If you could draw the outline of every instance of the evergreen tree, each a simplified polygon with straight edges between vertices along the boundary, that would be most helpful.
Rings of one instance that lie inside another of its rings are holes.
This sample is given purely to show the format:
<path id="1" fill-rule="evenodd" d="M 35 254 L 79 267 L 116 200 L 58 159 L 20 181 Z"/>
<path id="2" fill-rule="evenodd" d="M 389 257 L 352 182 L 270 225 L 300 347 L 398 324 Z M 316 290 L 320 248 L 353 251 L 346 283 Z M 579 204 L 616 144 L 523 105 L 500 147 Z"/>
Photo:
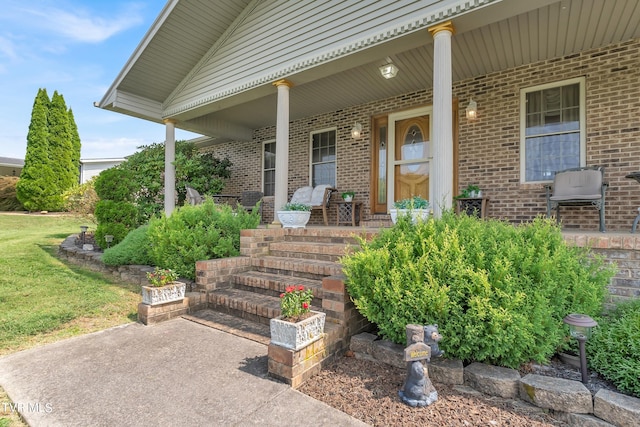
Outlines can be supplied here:
<path id="1" fill-rule="evenodd" d="M 79 183 L 80 162 L 81 150 L 81 142 L 77 126 L 74 117 L 71 107 L 68 112 L 68 116 L 69 120 L 71 135 L 72 147 L 73 147 L 72 156 L 73 167 L 75 172 L 74 177 L 74 182 Z"/>
<path id="2" fill-rule="evenodd" d="M 72 135 L 68 111 L 63 96 L 55 91 L 51 100 L 48 117 L 48 134 L 50 166 L 54 174 L 54 184 L 56 189 L 55 206 L 55 210 L 61 210 L 63 203 L 62 194 L 74 185 L 78 183 L 77 178 L 77 170 L 74 165 L 73 158 L 73 154 L 74 150 L 72 140 Z"/>
<path id="3" fill-rule="evenodd" d="M 16 186 L 16 194 L 18 199 L 26 209 L 30 211 L 51 210 L 55 209 L 55 197 L 57 190 L 55 183 L 55 177 L 50 165 L 49 156 L 48 133 L 48 114 L 50 101 L 46 89 L 40 88 L 34 101 L 27 139 L 27 148 L 24 165 L 18 182 Z"/>

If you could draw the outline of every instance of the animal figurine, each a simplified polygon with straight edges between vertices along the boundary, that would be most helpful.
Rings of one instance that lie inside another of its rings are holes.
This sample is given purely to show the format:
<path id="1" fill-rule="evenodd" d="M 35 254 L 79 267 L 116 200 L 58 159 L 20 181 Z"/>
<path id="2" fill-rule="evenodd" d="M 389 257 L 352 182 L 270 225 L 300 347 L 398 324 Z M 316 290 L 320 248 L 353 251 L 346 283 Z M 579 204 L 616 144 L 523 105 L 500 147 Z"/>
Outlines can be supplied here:
<path id="1" fill-rule="evenodd" d="M 438 331 L 438 324 L 432 324 L 424 326 L 424 341 L 431 349 L 431 357 L 439 357 L 443 355 L 444 351 L 439 349 L 438 343 L 442 338 Z"/>

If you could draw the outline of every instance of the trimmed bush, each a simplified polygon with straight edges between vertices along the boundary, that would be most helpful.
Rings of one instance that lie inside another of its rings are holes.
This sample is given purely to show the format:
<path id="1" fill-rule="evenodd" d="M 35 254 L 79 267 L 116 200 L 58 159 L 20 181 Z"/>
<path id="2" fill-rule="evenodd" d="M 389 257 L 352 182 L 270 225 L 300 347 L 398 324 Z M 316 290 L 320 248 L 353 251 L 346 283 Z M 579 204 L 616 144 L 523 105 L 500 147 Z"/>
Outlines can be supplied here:
<path id="1" fill-rule="evenodd" d="M 361 250 L 342 259 L 348 290 L 356 306 L 365 317 L 377 326 L 383 337 L 400 344 L 405 344 L 405 326 L 409 323 L 426 324 L 437 323 L 444 338 L 441 344 L 448 356 L 470 362 L 475 361 L 515 368 L 532 360 L 540 362 L 548 360 L 565 341 L 566 329 L 561 320 L 567 313 L 578 312 L 595 316 L 601 312 L 607 285 L 614 272 L 613 268 L 606 268 L 600 258 L 590 256 L 588 250 L 566 246 L 558 227 L 551 221 L 540 219 L 518 227 L 496 220 L 482 220 L 464 215 L 456 215 L 449 211 L 440 218 L 413 225 L 408 218 L 402 218 L 394 227 L 383 232 L 370 243 L 361 242 Z"/>
<path id="2" fill-rule="evenodd" d="M 92 220 L 98 199 L 94 186 L 95 181 L 95 177 L 80 185 L 75 185 L 63 194 L 63 204 L 64 210 L 73 214 L 81 218 L 86 218 Z"/>
<path id="3" fill-rule="evenodd" d="M 253 229 L 258 226 L 260 219 L 258 212 L 246 212 L 243 208 L 233 209 L 227 205 L 217 205 L 210 199 L 197 206 L 186 205 L 179 208 L 172 213 L 170 217 L 155 217 L 150 221 L 148 235 L 151 246 L 150 253 L 154 265 L 164 268 L 169 268 L 175 271 L 182 277 L 195 279 L 195 261 L 236 256 L 240 253 L 240 229 Z"/>
<path id="4" fill-rule="evenodd" d="M 19 178 L 15 176 L 0 176 L 0 211 L 20 211 L 24 210 L 24 208 L 17 198 L 16 193 L 16 186 Z"/>
<path id="5" fill-rule="evenodd" d="M 640 398 L 640 299 L 627 303 L 621 304 L 607 317 L 599 320 L 599 327 L 595 328 L 593 336 L 587 342 L 587 357 L 590 367 L 612 382 L 621 391 Z"/>
<path id="6" fill-rule="evenodd" d="M 150 242 L 147 236 L 148 225 L 144 225 L 132 231 L 118 244 L 105 250 L 101 260 L 108 265 L 149 265 L 153 263 L 149 253 Z"/>
<path id="7" fill-rule="evenodd" d="M 116 244 L 122 241 L 129 232 L 137 227 L 137 211 L 135 207 L 132 203 L 121 201 L 105 200 L 101 200 L 96 204 L 95 215 L 98 222 L 95 237 L 97 244 L 102 248 L 106 248 L 107 246 L 104 236 L 109 234 L 114 236 L 113 243 Z"/>

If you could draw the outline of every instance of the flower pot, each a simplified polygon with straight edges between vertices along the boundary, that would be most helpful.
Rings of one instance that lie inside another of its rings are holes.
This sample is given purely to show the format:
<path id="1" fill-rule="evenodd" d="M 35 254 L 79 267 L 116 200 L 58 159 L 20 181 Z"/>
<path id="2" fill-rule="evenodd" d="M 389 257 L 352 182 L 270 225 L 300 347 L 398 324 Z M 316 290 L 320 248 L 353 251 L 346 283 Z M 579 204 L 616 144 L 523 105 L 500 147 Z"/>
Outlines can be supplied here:
<path id="1" fill-rule="evenodd" d="M 353 200 L 353 196 L 344 196 L 343 199 L 346 202 L 351 202 Z"/>
<path id="2" fill-rule="evenodd" d="M 296 323 L 294 323 L 282 320 L 282 316 L 277 317 L 270 320 L 271 343 L 293 350 L 298 350 L 305 347 L 321 338 L 324 328 L 326 313 L 322 312 L 312 311 L 315 315 Z"/>
<path id="3" fill-rule="evenodd" d="M 429 217 L 430 213 L 430 209 L 390 209 L 390 213 L 392 221 L 394 224 L 397 222 L 397 218 L 404 215 L 411 215 L 413 224 L 419 221 L 426 221 Z"/>
<path id="4" fill-rule="evenodd" d="M 309 211 L 277 211 L 278 219 L 284 228 L 305 228 L 306 225 L 310 218 L 311 212 Z"/>
<path id="5" fill-rule="evenodd" d="M 142 303 L 153 306 L 181 300 L 184 298 L 186 289 L 186 284 L 181 282 L 173 282 L 173 283 L 160 287 L 146 286 L 142 286 Z"/>

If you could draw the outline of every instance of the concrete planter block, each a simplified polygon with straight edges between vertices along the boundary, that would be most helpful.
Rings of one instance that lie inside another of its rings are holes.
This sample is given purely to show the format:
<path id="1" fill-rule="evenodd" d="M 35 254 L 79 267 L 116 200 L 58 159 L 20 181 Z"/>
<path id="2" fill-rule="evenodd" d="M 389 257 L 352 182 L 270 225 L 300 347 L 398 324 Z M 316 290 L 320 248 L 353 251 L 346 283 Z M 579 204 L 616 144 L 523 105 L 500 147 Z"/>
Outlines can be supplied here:
<path id="1" fill-rule="evenodd" d="M 142 286 L 142 300 L 143 304 L 152 305 L 152 306 L 181 300 L 184 298 L 186 289 L 186 284 L 181 282 L 174 282 L 168 285 L 160 287 L 146 286 Z"/>
<path id="2" fill-rule="evenodd" d="M 594 400 L 594 414 L 598 417 L 611 423 L 619 427 L 635 427 L 640 426 L 640 399 L 603 389 L 596 393 Z"/>
<path id="3" fill-rule="evenodd" d="M 472 363 L 464 369 L 464 383 L 469 386 L 479 391 L 489 395 L 507 398 L 517 398 L 519 390 L 519 382 L 521 378 L 520 373 L 516 370 L 508 368 L 494 366 L 481 363 Z"/>
<path id="4" fill-rule="evenodd" d="M 323 335 L 326 316 L 324 312 L 311 311 L 314 315 L 301 321 L 294 323 L 282 320 L 282 316 L 277 317 L 270 320 L 271 343 L 292 350 L 298 350 L 320 339 Z"/>
<path id="5" fill-rule="evenodd" d="M 533 374 L 529 374 L 520 380 L 519 391 L 519 397 L 524 400 L 534 404 L 539 407 L 563 412 L 588 414 L 593 413 L 593 402 L 591 394 L 587 388 L 580 382 L 558 378 Z"/>

